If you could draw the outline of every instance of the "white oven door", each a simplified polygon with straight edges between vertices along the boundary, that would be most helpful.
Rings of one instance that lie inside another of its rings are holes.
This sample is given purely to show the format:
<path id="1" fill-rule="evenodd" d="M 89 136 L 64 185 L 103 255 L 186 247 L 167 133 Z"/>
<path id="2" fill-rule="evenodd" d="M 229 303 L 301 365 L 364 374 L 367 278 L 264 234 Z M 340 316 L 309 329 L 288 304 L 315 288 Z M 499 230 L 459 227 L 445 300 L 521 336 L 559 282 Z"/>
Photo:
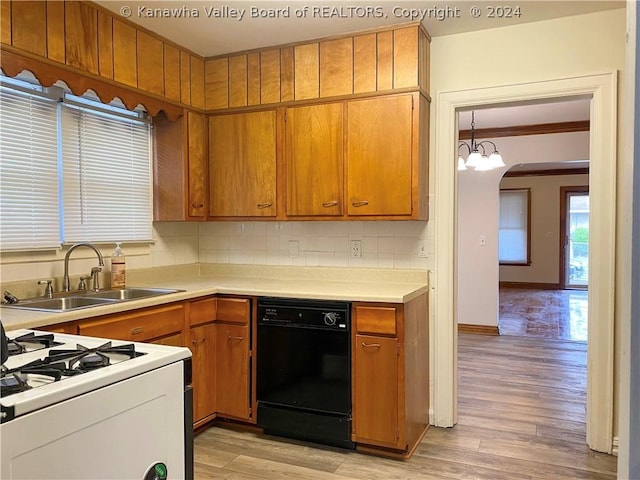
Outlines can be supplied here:
<path id="1" fill-rule="evenodd" d="M 145 479 L 149 470 L 158 465 L 157 478 L 162 478 L 165 468 L 167 480 L 185 479 L 185 460 L 184 391 L 183 362 L 177 362 L 102 388 L 17 418 L 0 426 L 0 447 L 1 457 L 0 478 L 4 479 L 127 480 Z"/>

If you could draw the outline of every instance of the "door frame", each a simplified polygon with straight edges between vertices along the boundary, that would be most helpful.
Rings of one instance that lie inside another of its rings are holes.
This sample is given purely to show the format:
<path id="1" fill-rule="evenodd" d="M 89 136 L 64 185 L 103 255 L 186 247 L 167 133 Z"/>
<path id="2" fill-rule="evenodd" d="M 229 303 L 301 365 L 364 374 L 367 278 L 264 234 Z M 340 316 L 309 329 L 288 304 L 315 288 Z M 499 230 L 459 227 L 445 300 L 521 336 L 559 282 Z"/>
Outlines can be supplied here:
<path id="1" fill-rule="evenodd" d="M 591 251 L 599 253 L 589 258 L 589 314 L 599 322 L 589 322 L 587 364 L 587 444 L 594 450 L 611 453 L 613 445 L 614 379 L 614 319 L 616 209 L 617 71 L 608 73 L 477 89 L 439 92 L 435 98 L 435 153 L 432 157 L 434 204 L 435 251 L 432 277 L 431 302 L 433 309 L 430 319 L 431 376 L 433 383 L 430 422 L 437 426 L 453 426 L 457 420 L 457 320 L 455 311 L 456 297 L 456 261 L 457 131 L 457 109 L 489 105 L 533 102 L 579 96 L 591 98 L 590 137 L 590 179 L 597 179 L 597 183 L 590 181 L 591 227 L 593 235 L 590 239 Z"/>
<path id="2" fill-rule="evenodd" d="M 566 264 L 568 259 L 565 239 L 567 235 L 567 219 L 568 212 L 567 197 L 569 193 L 589 193 L 589 186 L 582 185 L 580 186 L 568 186 L 560 187 L 560 231 L 559 280 L 560 288 L 566 290 L 567 286 Z M 579 289 L 583 289 L 577 286 L 573 286 L 570 288 Z M 588 289 L 588 286 L 584 289 Z"/>

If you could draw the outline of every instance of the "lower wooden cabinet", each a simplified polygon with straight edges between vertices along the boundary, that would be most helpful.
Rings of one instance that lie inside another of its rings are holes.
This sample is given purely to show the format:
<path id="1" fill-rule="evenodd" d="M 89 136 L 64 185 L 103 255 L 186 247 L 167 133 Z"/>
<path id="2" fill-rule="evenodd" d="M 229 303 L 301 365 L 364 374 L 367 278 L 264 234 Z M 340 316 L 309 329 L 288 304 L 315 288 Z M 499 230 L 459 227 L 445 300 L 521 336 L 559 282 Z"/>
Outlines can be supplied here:
<path id="1" fill-rule="evenodd" d="M 238 325 L 216 324 L 215 366 L 217 373 L 215 395 L 217 412 L 218 416 L 249 420 L 251 415 L 250 404 L 250 371 L 249 364 L 250 358 L 249 325 Z"/>
<path id="2" fill-rule="evenodd" d="M 80 322 L 77 333 L 81 335 L 140 342 L 150 342 L 182 333 L 184 325 L 184 305 L 180 302 L 117 314 L 110 315 Z"/>
<path id="3" fill-rule="evenodd" d="M 216 326 L 213 322 L 208 324 L 202 325 L 190 328 L 188 346 L 191 350 L 192 354 L 192 370 L 193 404 L 194 424 L 208 417 L 213 416 L 216 412 L 216 365 L 215 361 L 216 345 Z"/>
<path id="4" fill-rule="evenodd" d="M 398 372 L 398 359 L 399 347 L 397 338 L 390 338 L 357 334 L 355 338 L 354 364 L 353 427 L 355 434 L 354 441 L 394 448 L 399 448 L 400 432 L 398 418 L 399 399 L 398 390 L 399 379 Z"/>
<path id="5" fill-rule="evenodd" d="M 403 304 L 357 303 L 352 304 L 352 325 L 354 330 L 352 348 L 352 399 L 353 411 L 352 440 L 365 447 L 380 447 L 393 450 L 404 456 L 409 456 L 417 445 L 428 427 L 429 397 L 428 374 L 428 322 L 427 293 Z"/>
<path id="6" fill-rule="evenodd" d="M 160 344 L 158 345 L 176 346 L 181 347 L 185 345 L 184 337 L 182 333 L 171 335 L 157 339 L 149 343 Z"/>
<path id="7" fill-rule="evenodd" d="M 231 297 L 209 297 L 190 301 L 188 310 L 189 338 L 188 345 L 192 352 L 192 384 L 194 391 L 194 423 L 198 426 L 217 416 L 242 420 L 250 420 L 251 412 L 250 386 L 251 382 L 250 355 L 250 333 L 249 326 L 251 301 L 247 298 Z"/>

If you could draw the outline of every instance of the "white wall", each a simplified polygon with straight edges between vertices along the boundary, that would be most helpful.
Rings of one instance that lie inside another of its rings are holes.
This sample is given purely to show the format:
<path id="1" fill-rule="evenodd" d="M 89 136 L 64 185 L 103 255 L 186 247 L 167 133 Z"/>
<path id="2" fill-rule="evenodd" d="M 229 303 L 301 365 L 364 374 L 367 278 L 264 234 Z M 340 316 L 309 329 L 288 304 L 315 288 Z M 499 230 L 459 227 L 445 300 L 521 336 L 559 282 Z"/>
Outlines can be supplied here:
<path id="1" fill-rule="evenodd" d="M 584 15 L 580 15 L 493 29 L 432 38 L 431 49 L 431 94 L 434 99 L 439 91 L 448 91 L 532 82 L 566 77 L 608 72 L 624 68 L 625 46 L 625 8 Z"/>
<path id="2" fill-rule="evenodd" d="M 498 287 L 499 283 L 498 238 L 499 189 L 502 176 L 512 166 L 523 163 L 538 163 L 542 160 L 550 162 L 557 162 L 588 159 L 589 139 L 589 132 L 525 136 L 492 139 L 500 151 L 507 166 L 500 169 L 484 172 L 469 170 L 458 172 L 458 234 L 457 301 L 458 323 L 497 326 L 498 318 Z M 486 246 L 480 246 L 479 238 L 483 234 L 486 238 Z"/>
<path id="3" fill-rule="evenodd" d="M 448 177 L 438 172 L 451 168 L 455 158 L 437 158 L 434 152 L 450 150 L 438 144 L 437 136 L 441 129 L 438 123 L 438 98 L 445 93 L 469 90 L 476 92 L 480 89 L 496 86 L 523 85 L 527 83 L 614 72 L 625 74 L 626 26 L 626 9 L 619 9 L 489 30 L 433 38 L 431 46 L 431 82 L 432 110 L 431 145 L 430 166 L 431 190 L 431 206 L 443 211 L 453 210 L 452 193 L 448 182 L 439 189 L 437 183 Z M 427 237 L 435 240 L 432 258 L 444 258 L 439 262 L 429 263 L 428 267 L 434 271 L 435 288 L 430 305 L 431 328 L 434 333 L 431 359 L 438 371 L 432 371 L 434 391 L 443 393 L 433 398 L 434 418 L 442 425 L 450 424 L 455 417 L 455 407 L 449 410 L 448 405 L 455 402 L 455 388 L 448 388 L 453 366 L 444 361 L 434 361 L 444 357 L 451 348 L 455 349 L 455 339 L 451 340 L 447 332 L 451 317 L 455 317 L 447 300 L 438 300 L 438 290 L 447 291 L 447 297 L 454 297 L 459 291 L 449 292 L 449 266 L 450 261 L 446 220 L 437 220 L 429 223 Z M 618 204 L 615 215 L 616 230 L 615 299 L 616 347 L 621 343 L 619 324 L 628 320 L 626 305 L 631 294 L 628 284 L 629 245 L 626 239 L 631 236 L 628 210 Z M 622 110 L 629 107 L 624 90 L 618 89 L 618 143 L 617 158 L 611 158 L 617 167 L 617 193 L 630 203 L 630 194 L 625 184 L 632 171 L 632 162 L 624 157 L 624 135 Z M 486 97 L 478 105 L 495 105 L 488 90 Z M 481 312 L 484 320 L 495 318 L 493 312 Z M 619 371 L 619 348 L 616 348 L 616 376 Z M 617 377 L 614 389 L 616 396 L 620 386 Z M 431 232 L 438 221 L 438 231 Z"/>

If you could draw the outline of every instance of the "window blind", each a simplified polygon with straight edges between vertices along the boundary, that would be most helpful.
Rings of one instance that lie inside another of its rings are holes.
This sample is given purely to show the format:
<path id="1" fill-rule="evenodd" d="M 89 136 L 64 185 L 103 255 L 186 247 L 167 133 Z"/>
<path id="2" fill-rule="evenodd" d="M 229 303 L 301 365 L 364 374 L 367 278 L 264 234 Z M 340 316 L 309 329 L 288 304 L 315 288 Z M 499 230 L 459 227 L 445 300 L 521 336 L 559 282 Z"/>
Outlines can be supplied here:
<path id="1" fill-rule="evenodd" d="M 80 106 L 62 104 L 62 170 L 63 174 L 62 203 L 62 221 L 63 237 L 65 242 L 89 241 L 93 242 L 108 241 L 148 241 L 152 239 L 151 197 L 150 126 L 137 120 L 112 116 L 107 113 L 92 111 Z"/>
<path id="2" fill-rule="evenodd" d="M 56 248 L 60 246 L 58 214 L 57 113 L 57 101 L 0 86 L 0 147 L 2 154 L 0 160 L 0 250 L 23 250 L 49 248 Z"/>
<path id="3" fill-rule="evenodd" d="M 524 263 L 528 262 L 528 204 L 529 190 L 505 190 L 500 192 L 499 217 L 499 261 L 506 263 Z"/>

